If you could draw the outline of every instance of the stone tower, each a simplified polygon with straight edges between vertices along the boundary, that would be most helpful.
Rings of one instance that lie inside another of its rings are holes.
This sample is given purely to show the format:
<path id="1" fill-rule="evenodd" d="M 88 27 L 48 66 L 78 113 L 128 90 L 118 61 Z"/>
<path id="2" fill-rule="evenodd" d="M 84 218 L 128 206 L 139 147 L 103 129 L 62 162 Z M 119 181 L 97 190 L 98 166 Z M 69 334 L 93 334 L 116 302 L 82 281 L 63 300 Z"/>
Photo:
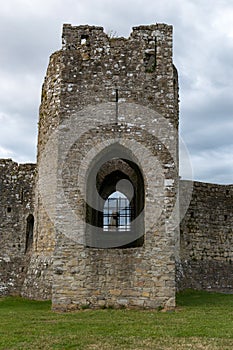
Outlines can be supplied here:
<path id="1" fill-rule="evenodd" d="M 134 27 L 129 39 L 110 37 L 105 34 L 102 27 L 86 26 L 72 26 L 68 24 L 63 26 L 62 49 L 51 56 L 43 88 L 40 112 L 38 146 L 38 170 L 35 200 L 34 266 L 39 265 L 40 275 L 36 282 L 36 291 L 32 291 L 32 265 L 25 283 L 25 295 L 29 292 L 35 294 L 48 293 L 51 285 L 53 309 L 67 310 L 87 305 L 91 307 L 116 306 L 154 308 L 175 306 L 175 261 L 179 254 L 178 205 L 178 78 L 172 59 L 172 27 L 164 24 Z"/>

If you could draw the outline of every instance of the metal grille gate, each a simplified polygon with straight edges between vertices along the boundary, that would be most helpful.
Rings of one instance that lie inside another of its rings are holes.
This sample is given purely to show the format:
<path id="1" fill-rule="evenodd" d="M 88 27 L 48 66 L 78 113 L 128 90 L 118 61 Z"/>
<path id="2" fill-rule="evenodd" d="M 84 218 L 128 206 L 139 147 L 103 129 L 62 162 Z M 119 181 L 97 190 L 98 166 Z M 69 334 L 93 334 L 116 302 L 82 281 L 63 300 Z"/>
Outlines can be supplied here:
<path id="1" fill-rule="evenodd" d="M 103 214 L 103 227 L 104 231 L 130 231 L 131 227 L 131 222 L 133 213 L 128 198 L 117 197 L 115 198 L 108 198 L 105 202 Z"/>

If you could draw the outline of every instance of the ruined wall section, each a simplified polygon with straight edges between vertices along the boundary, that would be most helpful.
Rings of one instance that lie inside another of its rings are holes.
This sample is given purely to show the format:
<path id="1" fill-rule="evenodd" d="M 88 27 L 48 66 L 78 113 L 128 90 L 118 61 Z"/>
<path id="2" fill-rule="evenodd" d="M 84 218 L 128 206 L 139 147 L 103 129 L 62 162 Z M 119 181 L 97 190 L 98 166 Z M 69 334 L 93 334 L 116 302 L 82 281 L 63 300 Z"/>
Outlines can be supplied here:
<path id="1" fill-rule="evenodd" d="M 46 154 L 45 148 L 56 129 L 59 124 L 60 101 L 61 87 L 62 57 L 61 52 L 59 51 L 52 54 L 50 58 L 48 67 L 42 88 L 41 103 L 39 113 L 38 135 L 37 154 L 37 159 L 38 169 L 40 169 L 41 160 L 44 156 L 48 156 L 51 161 L 56 160 L 56 149 L 50 154 Z M 35 191 L 35 226 L 34 253 L 37 257 L 41 254 L 44 254 L 48 256 L 52 255 L 54 247 L 54 226 L 44 206 L 40 193 L 39 186 L 44 184 L 40 182 L 44 180 L 40 178 L 40 173 L 39 171 L 36 178 Z M 30 282 L 28 282 L 29 286 Z"/>
<path id="2" fill-rule="evenodd" d="M 50 160 L 56 162 L 56 155 L 57 151 L 55 148 L 50 154 L 46 154 L 46 146 L 56 130 L 59 124 L 60 103 L 61 87 L 62 81 L 61 74 L 63 65 L 61 51 L 58 51 L 51 55 L 48 67 L 42 88 L 41 103 L 39 113 L 38 139 L 37 152 L 37 159 L 38 169 L 40 169 L 40 165 L 43 158 L 47 156 Z M 54 246 L 54 228 L 50 218 L 44 206 L 43 201 L 40 195 L 39 185 L 43 186 L 40 181 L 43 181 L 40 176 L 40 172 L 39 172 L 36 180 L 35 217 L 35 251 L 39 254 L 47 251 L 48 255 L 52 253 Z"/>
<path id="3" fill-rule="evenodd" d="M 232 292 L 233 288 L 233 253 L 232 249 L 233 243 L 233 185 L 220 185 L 198 182 L 194 182 L 193 193 L 191 202 L 187 212 L 181 224 L 180 236 L 181 242 L 180 254 L 181 258 L 182 270 L 178 269 L 177 284 L 178 289 L 191 288 L 203 290 L 209 290 L 227 292 Z M 186 187 L 189 186 L 189 181 L 181 181 L 180 186 L 180 202 L 182 206 L 185 201 Z"/>
<path id="4" fill-rule="evenodd" d="M 10 159 L 0 159 L 0 215 L 1 219 L 0 224 L 0 245 L 1 249 L 0 254 L 0 294 L 20 294 L 21 288 L 30 259 L 32 248 L 32 241 L 28 241 L 27 233 L 28 227 L 28 219 L 32 218 L 31 224 L 33 224 L 34 204 L 34 181 L 36 173 L 36 164 L 18 164 Z"/>
<path id="5" fill-rule="evenodd" d="M 178 127 L 178 86 L 177 71 L 173 70 L 172 57 L 172 26 L 162 24 L 134 27 L 129 38 L 111 38 L 105 34 L 102 27 L 81 26 L 77 27 L 68 24 L 63 26 L 63 61 L 64 67 L 62 77 L 63 86 L 62 93 L 62 119 L 88 105 L 93 105 L 106 102 L 115 102 L 116 96 L 114 91 L 117 87 L 119 95 L 119 101 L 125 101 L 139 104 L 157 110 L 163 117 L 168 118 L 174 127 Z"/>
<path id="6" fill-rule="evenodd" d="M 40 189 L 47 185 L 43 183 L 43 178 L 40 171 L 38 171 L 35 183 L 35 222 L 33 250 L 30 264 L 22 288 L 21 294 L 25 297 L 40 299 L 51 299 L 52 273 L 52 260 L 55 242 L 54 238 L 55 232 L 54 227 L 54 223 L 51 219 L 49 211 L 44 202 L 41 196 Z M 41 170 L 41 162 L 46 158 L 57 168 L 57 150 L 55 146 L 50 152 L 46 152 L 46 148 L 54 134 L 59 124 L 61 85 L 62 59 L 61 50 L 51 55 L 48 67 L 42 88 L 41 103 L 39 113 L 39 123 L 37 153 L 37 159 L 38 169 Z"/>
<path id="7" fill-rule="evenodd" d="M 57 51 L 51 55 L 49 63 L 44 81 L 42 88 L 41 99 L 41 103 L 39 111 L 38 137 L 37 152 L 37 162 L 40 162 L 41 155 L 48 140 L 53 131 L 56 130 L 59 123 L 60 99 L 61 91 L 61 74 L 63 65 L 61 51 Z"/>

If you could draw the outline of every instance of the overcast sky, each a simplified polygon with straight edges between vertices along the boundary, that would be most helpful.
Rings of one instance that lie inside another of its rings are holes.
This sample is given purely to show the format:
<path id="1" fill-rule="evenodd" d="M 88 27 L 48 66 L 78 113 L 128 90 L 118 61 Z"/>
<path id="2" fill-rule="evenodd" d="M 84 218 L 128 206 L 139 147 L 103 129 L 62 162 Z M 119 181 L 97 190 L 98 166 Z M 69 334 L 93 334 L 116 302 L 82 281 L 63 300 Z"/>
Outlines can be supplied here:
<path id="1" fill-rule="evenodd" d="M 193 179 L 200 181 L 228 184 L 233 182 L 233 1 L 225 0 L 114 0 L 9 0 L 1 2 L 0 13 L 0 158 L 12 158 L 19 163 L 36 161 L 36 148 L 38 113 L 42 85 L 50 54 L 61 48 L 61 39 L 62 23 L 69 23 L 73 25 L 87 24 L 103 26 L 107 33 L 112 32 L 120 36 L 128 37 L 133 26 L 144 24 L 165 23 L 174 25 L 174 62 L 179 72 L 180 94 L 180 133 L 189 153 L 193 170 Z M 184 166 L 180 166 L 182 178 L 190 177 Z"/>

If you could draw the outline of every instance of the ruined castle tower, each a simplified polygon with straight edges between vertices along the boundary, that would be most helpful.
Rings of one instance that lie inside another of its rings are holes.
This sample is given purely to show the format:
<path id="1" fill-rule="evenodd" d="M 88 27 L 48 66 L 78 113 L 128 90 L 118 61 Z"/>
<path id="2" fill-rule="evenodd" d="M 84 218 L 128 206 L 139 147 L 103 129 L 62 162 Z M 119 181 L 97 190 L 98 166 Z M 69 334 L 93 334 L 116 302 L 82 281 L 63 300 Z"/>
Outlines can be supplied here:
<path id="1" fill-rule="evenodd" d="M 131 307 L 156 308 L 160 306 L 168 308 L 175 306 L 175 289 L 191 288 L 232 293 L 233 287 L 232 251 L 233 235 L 233 185 L 220 185 L 180 180 L 178 193 L 178 76 L 172 61 L 172 27 L 164 24 L 135 27 L 128 39 L 110 37 L 99 27 L 64 25 L 62 49 L 51 56 L 42 91 L 42 99 L 40 109 L 37 164 L 18 164 L 10 159 L 0 159 L 0 295 L 19 295 L 35 299 L 52 299 L 53 309 L 68 310 L 83 307 L 127 306 Z"/>
<path id="2" fill-rule="evenodd" d="M 66 310 L 88 305 L 98 307 L 107 305 L 151 308 L 175 306 L 175 260 L 178 253 L 179 234 L 176 226 L 178 221 L 177 193 L 178 181 L 178 85 L 177 74 L 172 59 L 172 27 L 164 24 L 135 27 L 128 39 L 111 37 L 105 34 L 102 27 L 63 25 L 62 49 L 51 56 L 42 92 L 42 100 L 40 110 L 38 148 L 38 170 L 35 203 L 35 218 L 33 263 L 24 284 L 24 295 L 48 293 L 51 285 L 53 309 Z M 34 282 L 32 270 L 38 264 L 41 275 Z"/>

